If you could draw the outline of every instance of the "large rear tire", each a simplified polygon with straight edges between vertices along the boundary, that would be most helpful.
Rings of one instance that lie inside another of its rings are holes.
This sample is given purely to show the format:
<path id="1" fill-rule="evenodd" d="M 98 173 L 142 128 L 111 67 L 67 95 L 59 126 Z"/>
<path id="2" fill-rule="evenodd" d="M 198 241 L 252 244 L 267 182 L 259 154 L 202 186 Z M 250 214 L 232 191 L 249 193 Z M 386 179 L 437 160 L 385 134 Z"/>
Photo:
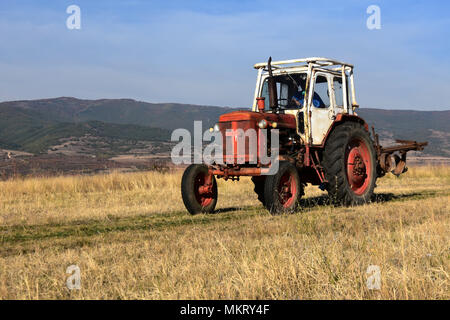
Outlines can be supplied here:
<path id="1" fill-rule="evenodd" d="M 266 176 L 264 187 L 264 193 L 265 205 L 271 214 L 289 213 L 293 212 L 297 209 L 302 193 L 302 187 L 297 169 L 294 165 L 287 161 L 280 161 L 278 172 L 274 175 Z"/>
<path id="2" fill-rule="evenodd" d="M 182 198 L 186 208 L 191 214 L 204 213 L 211 213 L 214 211 L 217 201 L 218 193 L 216 180 L 214 176 L 209 174 L 207 165 L 199 164 L 191 164 L 185 171 L 182 178 L 181 187 Z M 210 183 L 208 185 L 208 179 Z"/>
<path id="3" fill-rule="evenodd" d="M 332 201 L 337 204 L 350 205 L 358 205 L 370 202 L 372 197 L 377 177 L 375 152 L 373 143 L 368 133 L 361 124 L 354 122 L 347 122 L 336 127 L 330 135 L 327 140 L 324 151 L 322 164 L 325 171 L 325 176 L 328 182 L 327 187 L 328 192 Z"/>

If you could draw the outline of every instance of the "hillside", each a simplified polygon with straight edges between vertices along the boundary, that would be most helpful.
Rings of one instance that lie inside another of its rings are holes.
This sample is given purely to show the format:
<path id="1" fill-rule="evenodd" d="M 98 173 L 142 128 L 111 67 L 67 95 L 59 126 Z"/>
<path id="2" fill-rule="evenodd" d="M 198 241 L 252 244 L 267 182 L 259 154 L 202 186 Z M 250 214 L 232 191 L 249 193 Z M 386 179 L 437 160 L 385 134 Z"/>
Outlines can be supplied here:
<path id="1" fill-rule="evenodd" d="M 393 143 L 395 139 L 399 139 L 423 141 L 428 141 L 429 145 L 425 149 L 424 153 L 437 156 L 450 157 L 450 110 L 442 111 L 425 111 L 403 110 L 391 110 L 363 108 L 356 112 L 368 122 L 369 126 L 373 125 L 380 136 L 382 142 L 387 143 Z"/>
<path id="2" fill-rule="evenodd" d="M 128 144 L 133 140 L 150 141 L 163 141 L 170 139 L 170 131 L 177 128 L 192 128 L 194 119 L 203 121 L 203 130 L 213 125 L 220 115 L 235 109 L 221 107 L 168 103 L 152 103 L 137 101 L 130 99 L 113 99 L 85 100 L 63 97 L 51 99 L 6 102 L 0 103 L 0 147 L 21 150 L 35 153 L 44 152 L 52 146 L 56 145 L 64 138 L 72 137 L 93 136 L 102 138 L 115 139 L 115 145 Z M 430 142 L 424 154 L 439 156 L 450 157 L 450 111 L 410 111 L 361 108 L 357 111 L 369 124 L 374 126 L 384 144 L 392 143 L 396 139 L 407 139 Z M 110 154 L 119 154 L 120 150 L 110 151 Z"/>
<path id="3" fill-rule="evenodd" d="M 44 153 L 53 146 L 59 145 L 62 140 L 71 138 L 77 140 L 95 137 L 98 142 L 107 143 L 110 149 L 104 152 L 108 155 L 120 154 L 120 148 L 128 146 L 135 146 L 140 141 L 167 141 L 170 137 L 170 131 L 166 129 L 148 127 L 131 124 L 123 124 L 107 123 L 100 121 L 94 120 L 79 122 L 75 122 L 65 115 L 72 113 L 71 104 L 67 108 L 61 107 L 51 107 L 55 103 L 47 105 L 42 104 L 38 100 L 36 104 L 44 107 L 40 108 L 34 108 L 27 105 L 23 106 L 14 106 L 10 103 L 0 104 L 0 148 L 19 150 L 34 153 Z"/>
<path id="4" fill-rule="evenodd" d="M 60 98 L 38 100 L 16 101 L 6 102 L 0 103 L 0 110 L 13 108 L 17 108 L 25 112 L 30 112 L 41 119 L 49 121 L 70 122 L 80 122 L 94 120 L 111 123 L 124 124 L 132 124 L 151 127 L 157 127 L 172 130 L 177 128 L 188 127 L 192 126 L 193 120 L 201 120 L 206 125 L 213 125 L 221 114 L 233 110 L 231 108 L 169 103 L 152 103 L 137 101 L 130 99 L 114 99 L 84 100 L 73 98 L 64 97 Z"/>

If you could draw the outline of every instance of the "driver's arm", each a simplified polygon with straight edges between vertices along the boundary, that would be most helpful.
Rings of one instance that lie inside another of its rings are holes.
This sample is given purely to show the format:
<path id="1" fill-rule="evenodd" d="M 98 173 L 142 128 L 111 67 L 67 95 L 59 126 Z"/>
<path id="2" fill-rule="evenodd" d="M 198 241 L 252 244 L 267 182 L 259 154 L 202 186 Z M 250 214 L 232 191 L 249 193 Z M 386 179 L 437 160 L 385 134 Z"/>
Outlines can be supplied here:
<path id="1" fill-rule="evenodd" d="M 302 107 L 303 96 L 301 92 L 296 93 L 298 94 L 293 95 L 291 100 L 293 101 L 296 106 L 301 107 Z"/>
<path id="2" fill-rule="evenodd" d="M 292 104 L 296 105 L 297 106 L 301 106 L 301 102 L 295 98 L 295 97 L 294 95 L 291 99 Z"/>

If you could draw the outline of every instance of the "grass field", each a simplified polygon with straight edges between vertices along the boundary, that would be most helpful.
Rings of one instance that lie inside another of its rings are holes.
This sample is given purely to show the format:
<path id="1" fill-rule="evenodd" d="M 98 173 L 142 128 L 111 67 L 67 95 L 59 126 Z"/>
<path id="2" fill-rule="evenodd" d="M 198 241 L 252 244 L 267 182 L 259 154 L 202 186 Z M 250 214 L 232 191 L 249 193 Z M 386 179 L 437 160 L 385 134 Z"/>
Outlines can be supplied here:
<path id="1" fill-rule="evenodd" d="M 300 210 L 292 215 L 270 216 L 258 202 L 251 181 L 245 178 L 239 182 L 219 182 L 218 214 L 190 216 L 185 210 L 180 195 L 181 172 L 161 173 L 157 172 L 45 178 L 12 179 L 0 183 L 0 298 L 9 299 L 310 299 L 450 299 L 450 167 L 417 167 L 399 178 L 389 175 L 379 180 L 376 190 L 378 202 L 358 207 L 335 207 L 327 204 L 325 194 L 316 187 L 308 187 Z M 74 263 L 81 269 L 81 290 L 69 290 L 66 286 L 66 268 Z M 381 273 L 381 289 L 369 290 L 365 282 L 369 276 L 366 272 L 370 265 L 379 266 Z"/>

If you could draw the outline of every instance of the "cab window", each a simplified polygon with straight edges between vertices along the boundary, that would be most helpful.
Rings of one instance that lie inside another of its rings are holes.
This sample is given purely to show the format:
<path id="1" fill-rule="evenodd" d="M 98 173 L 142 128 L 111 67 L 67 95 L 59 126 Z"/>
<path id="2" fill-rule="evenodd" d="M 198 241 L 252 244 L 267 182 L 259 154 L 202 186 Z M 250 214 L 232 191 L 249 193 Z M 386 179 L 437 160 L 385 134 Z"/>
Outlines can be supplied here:
<path id="1" fill-rule="evenodd" d="M 340 77 L 334 77 L 333 82 L 334 93 L 335 99 L 335 103 L 336 107 L 342 107 L 344 106 L 343 95 L 343 91 L 342 78 Z"/>
<path id="2" fill-rule="evenodd" d="M 330 106 L 329 86 L 327 77 L 326 77 L 322 75 L 318 75 L 315 82 L 314 89 L 314 93 L 312 101 L 312 105 L 317 108 L 329 108 Z"/>
<path id="3" fill-rule="evenodd" d="M 265 104 L 265 109 L 266 111 L 270 109 L 269 101 L 269 97 L 268 82 L 266 79 L 263 84 L 261 95 L 261 97 L 265 98 L 264 102 Z"/>
<path id="4" fill-rule="evenodd" d="M 289 104 L 289 98 L 290 88 L 289 84 L 282 82 L 278 82 L 277 80 L 276 85 L 277 89 L 278 105 L 278 106 L 282 108 L 287 108 Z M 263 84 L 261 96 L 265 98 L 265 110 L 270 110 L 270 106 L 268 83 L 268 79 L 266 79 Z"/>

